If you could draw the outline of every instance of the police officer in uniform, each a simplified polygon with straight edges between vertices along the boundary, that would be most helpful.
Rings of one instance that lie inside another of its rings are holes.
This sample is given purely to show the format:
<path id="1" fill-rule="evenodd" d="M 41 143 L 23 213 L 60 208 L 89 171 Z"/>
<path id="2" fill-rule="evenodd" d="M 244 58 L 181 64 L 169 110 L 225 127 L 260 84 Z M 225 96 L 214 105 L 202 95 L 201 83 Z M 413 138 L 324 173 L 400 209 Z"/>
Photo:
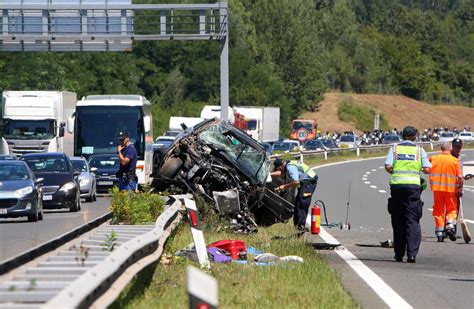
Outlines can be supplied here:
<path id="1" fill-rule="evenodd" d="M 385 162 L 385 169 L 390 175 L 390 183 L 391 195 L 388 200 L 388 212 L 390 213 L 393 232 L 395 257 L 395 261 L 402 262 L 406 252 L 408 263 L 416 263 L 416 256 L 418 252 L 421 240 L 421 230 L 419 222 L 422 216 L 422 209 L 423 203 L 420 198 L 422 190 L 421 188 L 420 171 L 426 174 L 430 172 L 431 164 L 428 160 L 426 152 L 419 146 L 414 143 L 418 132 L 413 126 L 408 126 L 403 129 L 402 134 L 403 141 L 390 149 Z"/>
<path id="2" fill-rule="evenodd" d="M 294 204 L 295 208 L 294 212 L 293 221 L 295 226 L 298 231 L 306 231 L 305 224 L 312 197 L 317 185 L 318 176 L 316 174 L 308 165 L 294 161 L 287 161 L 277 158 L 274 162 L 274 172 L 271 173 L 271 176 L 285 176 L 288 178 L 288 182 L 276 188 L 276 192 L 290 189 L 291 188 L 298 188 L 298 189 Z"/>
<path id="3" fill-rule="evenodd" d="M 120 133 L 119 138 L 119 144 L 117 148 L 120 165 L 119 170 L 116 175 L 119 181 L 118 186 L 119 190 L 131 191 L 136 191 L 137 187 L 136 167 L 137 161 L 137 152 L 133 145 L 130 141 L 128 134 L 124 133 Z"/>

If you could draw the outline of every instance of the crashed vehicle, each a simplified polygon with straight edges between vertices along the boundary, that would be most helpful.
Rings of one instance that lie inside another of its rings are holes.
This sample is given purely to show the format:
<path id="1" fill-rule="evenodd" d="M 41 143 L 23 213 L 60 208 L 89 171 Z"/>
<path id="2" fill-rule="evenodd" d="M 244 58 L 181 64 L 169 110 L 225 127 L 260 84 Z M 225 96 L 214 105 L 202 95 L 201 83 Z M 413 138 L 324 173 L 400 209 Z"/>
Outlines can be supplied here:
<path id="1" fill-rule="evenodd" d="M 180 135 L 174 142 L 163 157 L 157 169 L 154 173 L 153 188 L 158 191 L 166 190 L 171 185 L 178 186 L 190 193 L 201 195 L 214 202 L 217 213 L 230 219 L 230 226 L 233 231 L 247 233 L 256 232 L 259 225 L 267 226 L 275 223 L 287 221 L 292 216 L 294 206 L 268 188 L 267 183 L 271 178 L 269 174 L 270 161 L 262 145 L 240 130 L 229 123 L 214 119 L 209 119 L 191 128 L 185 128 L 184 134 Z"/>

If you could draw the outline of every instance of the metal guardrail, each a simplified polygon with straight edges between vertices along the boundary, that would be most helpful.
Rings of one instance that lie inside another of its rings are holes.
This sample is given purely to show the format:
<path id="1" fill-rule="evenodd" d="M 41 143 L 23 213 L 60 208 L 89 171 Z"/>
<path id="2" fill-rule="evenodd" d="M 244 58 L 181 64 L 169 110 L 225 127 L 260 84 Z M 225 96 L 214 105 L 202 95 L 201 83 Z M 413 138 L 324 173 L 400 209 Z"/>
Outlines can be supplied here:
<path id="1" fill-rule="evenodd" d="M 332 155 L 339 155 L 342 153 L 346 153 L 355 152 L 355 154 L 358 158 L 362 152 L 376 152 L 384 150 L 388 152 L 388 150 L 393 146 L 390 144 L 381 144 L 379 145 L 374 145 L 360 146 L 349 148 L 342 148 L 322 150 L 309 151 L 291 152 L 289 153 L 292 159 L 297 159 L 303 162 L 305 157 L 323 156 L 326 161 Z M 433 142 L 418 142 L 417 144 L 422 146 L 426 151 L 426 148 L 431 151 L 435 151 L 439 149 L 441 142 L 431 141 Z M 463 141 L 464 145 L 468 145 L 470 147 L 474 146 L 474 142 L 468 141 Z M 271 155 L 270 158 L 272 159 L 280 157 L 285 154 L 279 154 L 277 155 Z"/>
<path id="2" fill-rule="evenodd" d="M 182 206 L 182 200 L 188 196 L 171 196 L 166 204 L 165 209 L 153 225 L 105 225 L 91 232 L 83 239 L 68 243 L 62 243 L 63 247 L 57 252 L 41 256 L 27 264 L 23 257 L 15 263 L 10 263 L 9 269 L 14 265 L 19 267 L 1 277 L 4 281 L 0 283 L 0 308 L 79 308 L 93 306 L 103 308 L 111 304 L 125 287 L 141 269 L 159 259 L 163 251 L 166 240 L 180 221 L 182 217 L 179 211 Z M 112 242 L 116 248 L 111 252 L 107 251 L 112 233 L 115 232 L 115 238 Z"/>
<path id="3" fill-rule="evenodd" d="M 182 204 L 179 200 L 175 200 L 172 205 L 163 212 L 156 221 L 155 228 L 147 233 L 134 238 L 128 241 L 119 247 L 106 257 L 103 261 L 87 271 L 64 289 L 52 299 L 45 304 L 45 308 L 71 308 L 86 307 L 93 303 L 104 291 L 108 290 L 112 282 L 130 266 L 140 259 L 154 252 L 161 243 L 162 246 L 165 240 L 161 239 L 162 235 L 171 225 L 178 216 L 178 212 Z"/>

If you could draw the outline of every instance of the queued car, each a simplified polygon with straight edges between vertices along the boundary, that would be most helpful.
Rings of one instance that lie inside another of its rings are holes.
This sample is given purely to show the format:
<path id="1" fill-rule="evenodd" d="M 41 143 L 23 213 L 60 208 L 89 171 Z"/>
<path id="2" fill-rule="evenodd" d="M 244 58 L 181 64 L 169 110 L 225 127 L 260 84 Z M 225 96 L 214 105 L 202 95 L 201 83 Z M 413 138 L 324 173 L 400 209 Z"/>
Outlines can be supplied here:
<path id="1" fill-rule="evenodd" d="M 382 144 L 395 144 L 400 142 L 401 140 L 399 135 L 395 134 L 388 134 L 384 136 L 382 140 Z"/>
<path id="2" fill-rule="evenodd" d="M 168 150 L 160 164 L 158 171 L 154 174 L 152 186 L 155 191 L 169 190 L 170 186 L 176 186 L 187 192 L 200 196 L 215 204 L 215 209 L 218 214 L 230 219 L 230 228 L 235 232 L 249 233 L 257 231 L 259 225 L 267 225 L 288 220 L 293 214 L 293 205 L 282 198 L 266 187 L 269 179 L 270 161 L 262 145 L 231 124 L 217 119 L 211 119 L 202 122 L 186 131 L 178 137 Z"/>
<path id="3" fill-rule="evenodd" d="M 357 147 L 357 139 L 355 135 L 350 134 L 346 134 L 346 135 L 341 136 L 339 140 L 339 147 L 343 148 L 345 147 L 349 148 L 353 148 Z"/>
<path id="4" fill-rule="evenodd" d="M 451 142 L 455 137 L 456 139 L 456 134 L 453 132 L 441 132 L 439 138 L 438 142 Z"/>
<path id="5" fill-rule="evenodd" d="M 164 132 L 163 136 L 170 137 L 174 137 L 174 138 L 178 136 L 178 135 L 183 132 L 181 131 L 176 130 L 172 130 Z"/>
<path id="6" fill-rule="evenodd" d="M 304 149 L 305 151 L 324 150 L 326 149 L 325 145 L 324 145 L 322 140 L 318 139 L 314 140 L 308 140 L 304 145 Z"/>
<path id="7" fill-rule="evenodd" d="M 271 153 L 273 154 L 285 152 L 290 152 L 295 151 L 300 147 L 300 143 L 298 141 L 288 140 L 284 140 L 282 141 L 278 141 L 273 144 Z"/>
<path id="8" fill-rule="evenodd" d="M 261 143 L 267 155 L 271 155 L 272 148 L 272 144 L 271 144 L 267 142 L 263 142 Z"/>
<path id="9" fill-rule="evenodd" d="M 327 148 L 325 149 L 334 149 L 339 148 L 334 141 L 335 140 L 333 140 L 329 138 L 325 139 L 322 139 L 322 141 L 323 145 Z"/>
<path id="10" fill-rule="evenodd" d="M 474 141 L 474 132 L 460 132 L 458 136 L 458 138 L 464 141 L 469 142 Z"/>
<path id="11" fill-rule="evenodd" d="M 0 218 L 17 217 L 27 216 L 29 222 L 34 222 L 43 219 L 42 194 L 42 190 L 39 184 L 43 179 L 36 179 L 34 175 L 25 162 L 16 160 L 0 160 Z"/>
<path id="12" fill-rule="evenodd" d="M 97 171 L 97 168 L 90 168 L 88 163 L 86 159 L 82 157 L 70 157 L 71 162 L 75 170 L 80 173 L 79 178 L 80 189 L 80 193 L 81 197 L 85 198 L 86 202 L 91 202 L 96 201 L 97 197 L 96 180 L 95 172 Z"/>
<path id="13" fill-rule="evenodd" d="M 0 155 L 0 160 L 17 160 L 17 157 L 14 155 Z"/>
<path id="14" fill-rule="evenodd" d="M 118 185 L 118 179 L 116 175 L 118 171 L 120 166 L 118 156 L 115 154 L 100 154 L 96 155 L 89 156 L 89 165 L 91 169 L 95 168 L 96 185 L 96 189 L 98 193 L 108 193 L 110 189 Z"/>
<path id="15" fill-rule="evenodd" d="M 36 178 L 42 178 L 41 185 L 43 191 L 42 200 L 43 207 L 46 209 L 55 209 L 68 208 L 72 212 L 78 212 L 81 208 L 81 203 L 79 179 L 80 173 L 75 171 L 69 158 L 63 153 L 31 153 L 22 155 L 21 160 L 25 161 L 34 174 Z"/>

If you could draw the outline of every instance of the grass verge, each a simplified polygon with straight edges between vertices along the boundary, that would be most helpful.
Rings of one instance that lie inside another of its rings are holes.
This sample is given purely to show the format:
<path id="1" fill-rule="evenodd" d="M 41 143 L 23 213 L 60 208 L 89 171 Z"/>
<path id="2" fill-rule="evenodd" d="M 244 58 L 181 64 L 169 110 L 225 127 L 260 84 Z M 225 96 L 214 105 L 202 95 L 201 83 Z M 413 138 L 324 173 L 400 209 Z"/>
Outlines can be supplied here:
<path id="1" fill-rule="evenodd" d="M 212 264 L 210 274 L 218 280 L 219 290 L 219 307 L 224 308 L 307 308 L 311 307 L 330 308 L 357 308 L 358 306 L 343 288 L 337 275 L 315 251 L 307 244 L 303 238 L 295 238 L 272 240 L 273 235 L 288 236 L 294 232 L 291 224 L 279 224 L 260 229 L 257 234 L 246 236 L 223 233 L 205 233 L 207 243 L 225 239 L 243 239 L 247 246 L 252 246 L 266 252 L 270 252 L 280 256 L 297 255 L 304 258 L 304 263 L 286 263 L 270 266 L 258 266 L 250 264 L 244 265 L 235 263 L 227 264 Z M 182 258 L 174 257 L 170 265 L 165 266 L 159 263 L 141 272 L 120 296 L 118 300 L 113 304 L 111 308 L 184 308 L 188 306 L 188 299 L 186 289 L 186 265 L 194 263 Z M 167 251 L 171 254 L 192 242 L 192 237 L 188 225 L 182 225 L 171 243 L 167 243 Z"/>
<path id="2" fill-rule="evenodd" d="M 356 129 L 363 131 L 371 131 L 373 128 L 374 119 L 376 112 L 374 109 L 368 107 L 356 105 L 353 101 L 347 100 L 342 101 L 338 108 L 338 117 L 340 121 L 346 122 L 350 122 L 355 124 Z M 382 114 L 380 114 L 380 128 L 383 130 L 388 130 L 389 126 L 388 122 Z"/>

